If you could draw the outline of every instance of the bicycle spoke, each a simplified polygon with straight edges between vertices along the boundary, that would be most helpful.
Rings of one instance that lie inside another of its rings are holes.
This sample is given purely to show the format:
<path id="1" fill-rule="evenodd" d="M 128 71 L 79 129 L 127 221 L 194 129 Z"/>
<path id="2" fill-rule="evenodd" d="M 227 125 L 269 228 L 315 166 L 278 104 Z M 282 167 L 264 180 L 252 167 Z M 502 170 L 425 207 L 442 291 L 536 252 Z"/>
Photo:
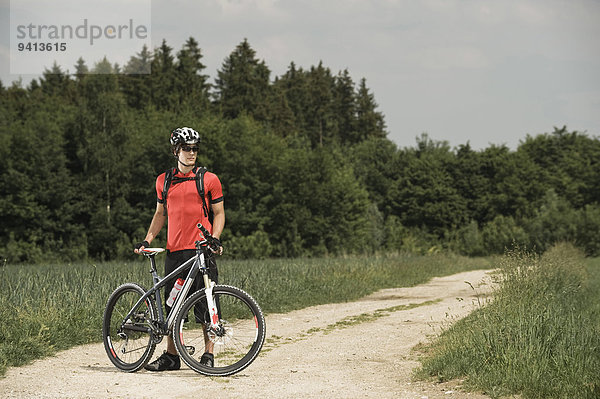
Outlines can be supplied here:
<path id="1" fill-rule="evenodd" d="M 216 286 L 213 292 L 220 317 L 219 328 L 213 330 L 204 320 L 208 319 L 205 312 L 199 312 L 198 308 L 206 308 L 206 298 L 203 290 L 188 298 L 177 315 L 174 328 L 178 333 L 174 336 L 177 349 L 185 363 L 198 372 L 208 375 L 228 375 L 238 372 L 249 365 L 256 357 L 262 346 L 264 340 L 265 330 L 264 318 L 260 309 L 254 300 L 245 292 L 236 288 L 227 286 Z M 206 351 L 214 355 L 214 368 L 201 363 L 202 356 Z M 183 349 L 187 346 L 194 346 L 196 350 L 192 355 Z M 202 352 L 197 350 L 203 348 Z"/>
<path id="2" fill-rule="evenodd" d="M 103 325 L 103 338 L 107 354 L 115 366 L 124 371 L 136 371 L 145 365 L 154 351 L 155 344 L 149 331 L 140 331 L 131 327 L 149 327 L 156 314 L 153 304 L 149 299 L 143 302 L 134 311 L 131 319 L 123 321 L 144 293 L 142 288 L 134 284 L 125 284 L 116 290 L 110 297 L 105 311 Z"/>

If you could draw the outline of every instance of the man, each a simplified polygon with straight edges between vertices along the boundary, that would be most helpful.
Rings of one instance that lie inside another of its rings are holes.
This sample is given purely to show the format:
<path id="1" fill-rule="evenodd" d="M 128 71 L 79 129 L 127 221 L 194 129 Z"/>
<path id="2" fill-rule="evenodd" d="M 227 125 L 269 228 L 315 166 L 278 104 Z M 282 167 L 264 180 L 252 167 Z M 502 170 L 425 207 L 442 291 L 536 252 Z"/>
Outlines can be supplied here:
<path id="1" fill-rule="evenodd" d="M 225 225 L 225 216 L 221 183 L 216 175 L 208 171 L 204 173 L 204 198 L 201 198 L 196 184 L 195 164 L 199 148 L 200 138 L 198 132 L 188 127 L 176 128 L 171 134 L 170 141 L 172 153 L 177 159 L 177 166 L 165 199 L 163 196 L 164 183 L 167 173 L 163 173 L 156 178 L 157 203 L 154 215 L 144 241 L 135 246 L 134 252 L 139 253 L 141 249 L 149 246 L 167 221 L 167 238 L 165 268 L 166 276 L 195 254 L 195 242 L 199 237 L 198 222 L 202 224 L 215 238 L 219 239 Z M 179 370 L 180 360 L 170 335 L 167 339 L 167 350 L 156 360 L 145 367 L 149 371 Z M 214 363 L 210 342 L 206 344 L 206 352 L 202 355 L 201 362 L 212 367 Z M 185 278 L 186 274 L 174 278 L 165 285 L 165 301 L 178 277 Z M 218 275 L 214 261 L 209 266 L 209 277 L 217 283 Z M 202 287 L 204 283 L 198 278 L 198 285 L 193 291 Z M 224 248 L 220 247 L 217 253 L 222 254 Z M 171 308 L 165 303 L 168 313 Z M 212 224 L 209 216 L 212 210 Z"/>

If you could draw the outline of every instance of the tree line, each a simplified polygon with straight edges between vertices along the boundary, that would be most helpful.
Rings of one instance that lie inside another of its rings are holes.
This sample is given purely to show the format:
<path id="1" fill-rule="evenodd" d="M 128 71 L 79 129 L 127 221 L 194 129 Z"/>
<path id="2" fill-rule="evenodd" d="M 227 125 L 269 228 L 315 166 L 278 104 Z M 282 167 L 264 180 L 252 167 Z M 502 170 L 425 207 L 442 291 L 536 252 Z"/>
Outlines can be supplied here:
<path id="1" fill-rule="evenodd" d="M 475 151 L 467 143 L 454 148 L 421 134 L 414 147 L 399 148 L 387 138 L 385 119 L 364 79 L 354 83 L 348 70 L 335 73 L 321 63 L 306 69 L 291 63 L 283 75 L 273 77 L 265 62 L 259 60 L 247 40 L 243 40 L 223 62 L 212 84 L 204 69 L 201 49 L 192 37 L 175 53 L 165 41 L 152 51 L 145 47 L 121 67 L 104 58 L 91 68 L 80 58 L 72 75 L 56 64 L 24 88 L 18 81 L 7 87 L 0 82 L 0 217 L 0 255 L 9 262 L 74 261 L 89 259 L 105 260 L 132 257 L 132 245 L 143 238 L 156 206 L 155 177 L 175 164 L 167 140 L 172 128 L 189 125 L 199 131 L 203 140 L 198 162 L 218 174 L 223 184 L 227 219 L 223 240 L 231 257 L 289 257 L 381 251 L 404 251 L 420 253 L 447 250 L 468 255 L 495 254 L 516 243 L 543 250 L 556 241 L 572 241 L 591 255 L 600 255 L 600 192 L 600 140 L 564 127 L 545 134 L 526 137 L 515 151 L 499 145 Z M 165 245 L 165 230 L 156 244 Z"/>

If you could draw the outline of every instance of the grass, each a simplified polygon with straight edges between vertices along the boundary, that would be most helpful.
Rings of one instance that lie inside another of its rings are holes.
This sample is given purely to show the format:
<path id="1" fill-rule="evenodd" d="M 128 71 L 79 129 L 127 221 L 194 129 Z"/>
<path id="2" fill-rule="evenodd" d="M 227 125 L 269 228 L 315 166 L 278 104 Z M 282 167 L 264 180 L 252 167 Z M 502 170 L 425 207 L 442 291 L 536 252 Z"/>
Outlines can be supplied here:
<path id="1" fill-rule="evenodd" d="M 150 286 L 149 265 L 140 261 L 84 264 L 12 265 L 0 267 L 0 375 L 4 374 L 7 367 L 18 366 L 80 344 L 101 341 L 102 314 L 108 297 L 117 286 L 125 282 L 137 282 L 144 286 Z M 258 302 L 265 313 L 285 312 L 313 305 L 354 300 L 382 288 L 411 286 L 425 282 L 435 276 L 442 276 L 463 271 L 490 267 L 489 261 L 444 255 L 420 256 L 391 254 L 382 256 L 268 260 L 260 261 L 219 261 L 220 282 L 240 287 L 250 293 Z"/>
<path id="2" fill-rule="evenodd" d="M 501 273 L 499 286 L 490 302 L 446 330 L 438 340 L 428 346 L 422 359 L 423 367 L 416 375 L 421 378 L 434 377 L 442 381 L 463 378 L 467 388 L 482 391 L 494 398 L 518 394 L 525 398 L 600 398 L 600 263 L 598 259 L 586 259 L 573 247 L 561 243 L 540 257 L 522 250 L 509 253 L 499 262 Z"/>
<path id="3" fill-rule="evenodd" d="M 446 255 L 419 256 L 393 254 L 369 257 L 346 257 L 326 258 L 282 259 L 264 261 L 231 261 L 219 265 L 220 277 L 229 284 L 239 287 L 250 293 L 258 301 L 265 313 L 278 312 L 286 312 L 319 304 L 345 302 L 355 300 L 383 288 L 408 287 L 426 282 L 433 277 L 447 275 L 464 271 L 491 267 L 489 260 L 480 258 L 475 259 Z"/>

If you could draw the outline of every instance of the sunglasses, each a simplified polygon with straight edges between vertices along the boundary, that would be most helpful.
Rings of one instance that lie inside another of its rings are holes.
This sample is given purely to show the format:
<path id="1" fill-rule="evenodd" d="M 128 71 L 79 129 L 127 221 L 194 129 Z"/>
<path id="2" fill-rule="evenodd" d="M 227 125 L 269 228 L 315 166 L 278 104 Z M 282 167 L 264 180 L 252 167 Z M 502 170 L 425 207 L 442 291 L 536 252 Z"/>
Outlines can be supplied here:
<path id="1" fill-rule="evenodd" d="M 192 152 L 198 153 L 199 148 L 196 146 L 190 146 L 186 145 L 181 147 L 181 150 L 185 152 Z"/>

